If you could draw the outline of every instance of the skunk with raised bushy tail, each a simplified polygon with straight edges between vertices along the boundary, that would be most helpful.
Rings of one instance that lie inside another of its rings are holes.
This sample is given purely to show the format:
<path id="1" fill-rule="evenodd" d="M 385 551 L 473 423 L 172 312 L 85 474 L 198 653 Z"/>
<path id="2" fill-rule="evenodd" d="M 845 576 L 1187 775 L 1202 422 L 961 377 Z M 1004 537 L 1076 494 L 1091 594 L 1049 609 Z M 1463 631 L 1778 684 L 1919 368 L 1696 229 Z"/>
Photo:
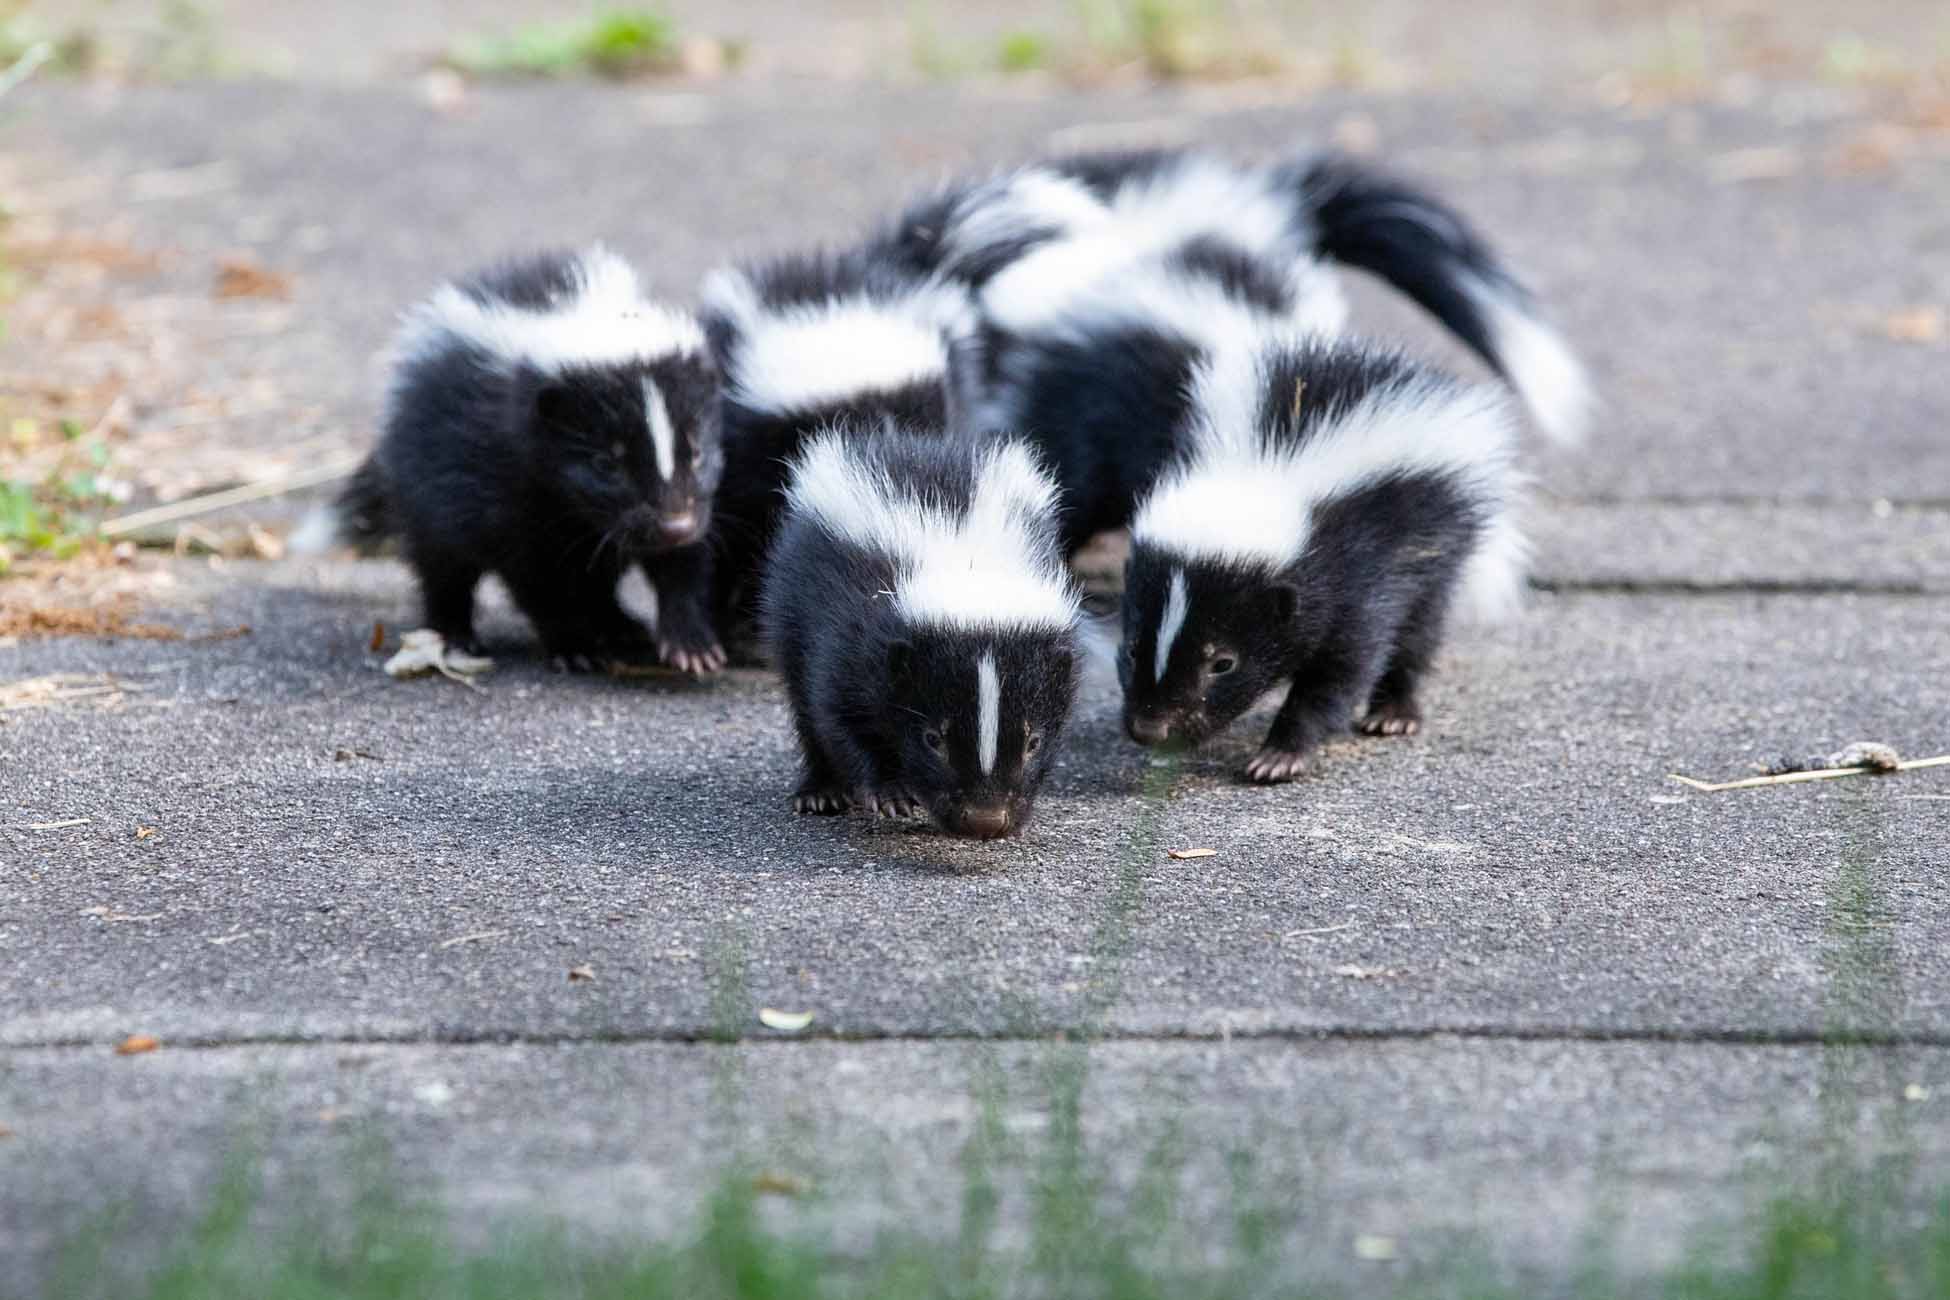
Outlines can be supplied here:
<path id="1" fill-rule="evenodd" d="M 1145 496 L 1135 514 L 1126 569 L 1120 663 L 1127 731 L 1139 744 L 1198 744 L 1282 685 L 1287 695 L 1245 776 L 1265 784 L 1297 776 L 1315 745 L 1357 720 L 1367 734 L 1400 736 L 1420 726 L 1419 687 L 1453 613 L 1492 618 L 1514 607 L 1524 590 L 1527 549 L 1515 515 L 1520 495 L 1515 410 L 1499 386 L 1462 382 L 1397 354 L 1347 342 L 1312 340 L 1224 350 L 1197 366 L 1179 459 Z"/>
<path id="2" fill-rule="evenodd" d="M 1303 298 L 1313 312 L 1325 298 L 1328 263 L 1372 272 L 1427 310 L 1516 389 L 1542 431 L 1557 442 L 1575 442 L 1583 433 L 1593 405 L 1589 384 L 1573 350 L 1543 316 L 1537 301 L 1461 214 L 1435 195 L 1352 158 L 1321 153 L 1273 165 L 1244 165 L 1198 150 L 1149 150 L 1052 159 L 950 189 L 907 210 L 881 242 L 903 253 L 912 271 L 956 278 L 982 292 L 1005 273 L 1053 298 L 1112 271 L 1115 265 L 1173 253 L 1256 261 L 1317 283 Z M 1296 325 L 1317 329 L 1319 320 L 1298 319 Z"/>
<path id="3" fill-rule="evenodd" d="M 293 539 L 301 552 L 346 542 L 366 550 L 396 534 L 419 580 L 427 623 L 450 644 L 476 650 L 473 597 L 483 574 L 499 573 L 559 667 L 581 669 L 646 643 L 647 633 L 617 602 L 616 586 L 639 563 L 659 592 L 656 644 L 666 662 L 705 672 L 724 662 L 704 609 L 683 599 L 680 575 L 697 559 L 721 471 L 718 382 L 696 319 L 646 299 L 629 264 L 599 247 L 512 261 L 443 286 L 408 313 L 396 341 L 393 373 L 380 443 L 333 503 L 315 514 Z"/>
<path id="4" fill-rule="evenodd" d="M 950 833 L 985 839 L 1017 833 L 1027 821 L 1072 708 L 1078 669 L 1079 598 L 1056 541 L 1056 488 L 1023 443 L 950 434 L 939 430 L 839 425 L 807 444 L 792 464 L 784 518 L 764 576 L 763 627 L 790 697 L 805 768 L 793 805 L 801 813 L 836 813 L 858 805 L 892 816 L 923 811 Z"/>

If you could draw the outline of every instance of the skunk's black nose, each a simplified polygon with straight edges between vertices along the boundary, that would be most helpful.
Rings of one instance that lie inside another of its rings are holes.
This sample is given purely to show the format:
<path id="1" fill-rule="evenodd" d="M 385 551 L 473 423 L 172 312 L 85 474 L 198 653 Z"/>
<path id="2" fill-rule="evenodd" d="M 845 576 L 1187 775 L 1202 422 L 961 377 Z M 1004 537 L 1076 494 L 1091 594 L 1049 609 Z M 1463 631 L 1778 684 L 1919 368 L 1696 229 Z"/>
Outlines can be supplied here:
<path id="1" fill-rule="evenodd" d="M 1170 724 L 1166 719 L 1141 715 L 1134 714 L 1127 716 L 1127 731 L 1131 738 L 1140 745 L 1153 746 L 1162 743 L 1170 736 Z"/>
<path id="2" fill-rule="evenodd" d="M 1008 831 L 1011 821 L 1008 809 L 1004 806 L 966 808 L 959 814 L 956 827 L 959 833 L 975 838 L 988 839 L 999 837 Z"/>
<path id="3" fill-rule="evenodd" d="M 658 520 L 657 526 L 660 537 L 664 542 L 675 545 L 692 540 L 699 531 L 699 520 L 695 510 L 685 510 L 678 513 L 661 516 Z"/>

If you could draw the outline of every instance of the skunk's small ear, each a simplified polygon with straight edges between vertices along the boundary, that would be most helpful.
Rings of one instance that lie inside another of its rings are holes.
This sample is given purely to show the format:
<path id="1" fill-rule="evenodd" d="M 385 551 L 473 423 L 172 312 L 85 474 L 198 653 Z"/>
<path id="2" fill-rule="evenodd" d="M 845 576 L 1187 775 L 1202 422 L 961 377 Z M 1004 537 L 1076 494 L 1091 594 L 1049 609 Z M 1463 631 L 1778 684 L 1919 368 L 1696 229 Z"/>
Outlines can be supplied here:
<path id="1" fill-rule="evenodd" d="M 1269 590 L 1269 600 L 1273 618 L 1280 623 L 1287 623 L 1292 621 L 1298 613 L 1300 602 L 1300 592 L 1297 586 L 1291 583 L 1278 583 Z"/>
<path id="2" fill-rule="evenodd" d="M 899 686 L 907 684 L 911 679 L 914 665 L 911 643 L 904 641 L 895 641 L 887 647 L 887 666 L 890 683 Z"/>

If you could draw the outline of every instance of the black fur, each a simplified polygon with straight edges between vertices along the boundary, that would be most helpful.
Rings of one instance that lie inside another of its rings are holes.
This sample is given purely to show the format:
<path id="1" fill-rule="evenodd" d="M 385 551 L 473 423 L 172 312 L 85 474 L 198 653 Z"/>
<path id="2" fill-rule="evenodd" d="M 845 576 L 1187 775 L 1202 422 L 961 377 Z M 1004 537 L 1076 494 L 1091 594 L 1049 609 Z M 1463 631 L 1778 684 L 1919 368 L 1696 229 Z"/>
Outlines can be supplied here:
<path id="1" fill-rule="evenodd" d="M 386 480 L 375 459 L 368 456 L 335 497 L 332 512 L 337 539 L 364 554 L 374 554 L 387 539 L 398 534 L 399 528 L 394 515 Z"/>
<path id="2" fill-rule="evenodd" d="M 1180 449 L 1188 400 L 1186 384 L 1203 350 L 1172 330 L 1119 323 L 1080 337 L 1019 335 L 985 325 L 975 348 L 956 351 L 956 382 L 966 390 L 1004 394 L 1009 418 L 985 420 L 990 432 L 1014 431 L 1033 442 L 1062 489 L 1061 539 L 1066 554 L 1075 554 L 1094 534 L 1126 525 L 1138 500 Z M 972 396 L 956 405 L 980 412 L 985 404 Z"/>
<path id="3" fill-rule="evenodd" d="M 980 838 L 1017 833 L 1027 821 L 1073 704 L 1079 652 L 1074 629 L 1042 632 L 910 626 L 887 595 L 898 584 L 894 559 L 831 534 L 813 517 L 788 511 L 767 567 L 762 602 L 764 632 L 786 683 L 806 769 L 793 803 L 802 812 L 839 812 L 858 805 L 890 815 L 923 808 L 944 830 Z M 950 510 L 967 508 L 981 440 L 905 429 L 872 432 L 857 426 L 846 432 L 859 459 L 879 470 L 904 496 L 925 497 Z M 997 755 L 992 774 L 981 773 L 978 757 L 978 656 L 993 653 L 1002 685 Z M 1054 531 L 1054 519 L 1029 525 Z"/>
<path id="4" fill-rule="evenodd" d="M 704 327 L 720 371 L 727 376 L 722 411 L 725 472 L 717 497 L 708 551 L 682 577 L 686 598 L 708 608 L 717 627 L 728 641 L 746 631 L 755 622 L 760 573 L 778 525 L 789 462 L 808 437 L 820 430 L 840 422 L 871 428 L 887 422 L 918 429 L 944 427 L 949 418 L 945 380 L 924 380 L 893 388 L 864 390 L 837 401 L 782 413 L 743 403 L 733 381 L 744 336 L 738 322 L 707 307 L 703 313 Z M 766 307 L 774 309 L 859 294 L 894 297 L 912 289 L 914 281 L 873 249 L 838 252 L 789 256 L 745 270 Z"/>
<path id="5" fill-rule="evenodd" d="M 1268 692 L 1285 684 L 1288 694 L 1246 776 L 1259 782 L 1291 779 L 1321 739 L 1344 730 L 1358 713 L 1370 734 L 1408 734 L 1419 727 L 1418 685 L 1439 645 L 1459 573 L 1498 506 L 1448 474 L 1403 470 L 1330 497 L 1313 509 L 1308 546 L 1298 563 L 1281 567 L 1189 561 L 1137 537 L 1126 564 L 1121 660 L 1127 730 L 1140 743 L 1198 744 L 1236 719 Z M 1267 445 L 1291 447 L 1303 444 L 1371 393 L 1462 392 L 1464 386 L 1395 355 L 1344 345 L 1314 344 L 1276 354 L 1264 389 L 1260 423 Z M 1182 570 L 1189 601 L 1162 681 L 1153 681 L 1157 638 L 1173 574 Z M 1300 382 L 1306 385 L 1296 421 L 1293 396 Z"/>
<path id="6" fill-rule="evenodd" d="M 693 566 L 722 467 L 716 375 L 706 355 L 671 354 L 641 363 L 589 365 L 548 374 L 446 334 L 398 365 L 380 443 L 340 500 L 342 534 L 355 518 L 383 518 L 383 529 L 398 532 L 421 585 L 426 621 L 451 644 L 477 649 L 473 619 L 475 587 L 484 573 L 499 573 L 559 666 L 584 668 L 605 654 L 640 647 L 647 634 L 615 600 L 615 585 L 630 565 L 640 563 L 661 591 Z M 549 254 L 507 264 L 459 283 L 477 301 L 546 309 L 573 283 L 572 256 Z M 666 658 L 689 667 L 707 667 L 716 650 L 707 616 L 679 599 L 660 599 L 658 642 Z M 647 431 L 643 379 L 661 389 L 675 435 L 673 475 L 666 482 L 658 472 Z"/>
<path id="7" fill-rule="evenodd" d="M 1534 300 L 1461 214 L 1433 195 L 1352 159 L 1329 154 L 1279 168 L 1275 174 L 1294 191 L 1313 222 L 1318 251 L 1326 258 L 1376 274 L 1433 315 L 1500 374 L 1508 373 L 1481 307 L 1465 286 L 1476 283 L 1526 311 L 1534 308 Z"/>

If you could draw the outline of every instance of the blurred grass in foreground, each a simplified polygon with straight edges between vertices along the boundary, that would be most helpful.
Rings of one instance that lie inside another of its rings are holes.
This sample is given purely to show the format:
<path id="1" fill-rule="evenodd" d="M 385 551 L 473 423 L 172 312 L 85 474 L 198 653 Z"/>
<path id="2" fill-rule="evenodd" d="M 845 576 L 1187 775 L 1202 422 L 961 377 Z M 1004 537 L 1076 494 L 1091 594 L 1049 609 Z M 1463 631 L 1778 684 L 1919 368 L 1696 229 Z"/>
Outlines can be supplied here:
<path id="1" fill-rule="evenodd" d="M 1875 1180 L 1825 1184 L 1823 1195 L 1773 1200 L 1746 1222 L 1698 1237 L 1685 1265 L 1659 1276 L 1622 1268 L 1601 1240 L 1574 1278 L 1513 1281 L 1496 1273 L 1485 1250 L 1458 1241 L 1443 1260 L 1384 1266 L 1357 1288 L 1298 1274 L 1285 1240 L 1301 1224 L 1291 1206 L 1269 1197 L 1249 1158 L 1234 1158 L 1225 1232 L 1197 1231 L 1182 1221 L 1184 1149 L 1168 1137 L 1146 1154 L 1134 1185 L 1115 1195 L 1084 1147 L 1075 1096 L 1058 1097 L 1035 1150 L 1014 1149 L 995 1109 L 978 1117 L 962 1159 L 959 1228 L 932 1238 L 910 1229 L 888 1230 L 849 1252 L 794 1221 L 799 1200 L 813 1208 L 828 1194 L 797 1178 L 736 1164 L 701 1205 L 691 1230 L 675 1239 L 638 1242 L 598 1239 L 543 1222 L 503 1223 L 462 1243 L 441 1213 L 406 1196 L 382 1157 L 369 1163 L 349 1203 L 264 1220 L 257 1158 L 238 1154 L 196 1218 L 160 1261 L 132 1263 L 117 1253 L 114 1215 L 72 1241 L 48 1295 L 70 1300 L 112 1296 L 132 1300 L 663 1300 L 1004 1300 L 1250 1300 L 1257 1297 L 1369 1296 L 1509 1300 L 1538 1294 L 1683 1300 L 1936 1300 L 1950 1295 L 1950 1197 L 1924 1213 L 1906 1210 Z M 1377 1262 L 1391 1259 L 1388 1239 L 1361 1239 L 1355 1254 Z M 1026 1178 L 1003 1181 L 997 1170 L 1020 1157 Z"/>

